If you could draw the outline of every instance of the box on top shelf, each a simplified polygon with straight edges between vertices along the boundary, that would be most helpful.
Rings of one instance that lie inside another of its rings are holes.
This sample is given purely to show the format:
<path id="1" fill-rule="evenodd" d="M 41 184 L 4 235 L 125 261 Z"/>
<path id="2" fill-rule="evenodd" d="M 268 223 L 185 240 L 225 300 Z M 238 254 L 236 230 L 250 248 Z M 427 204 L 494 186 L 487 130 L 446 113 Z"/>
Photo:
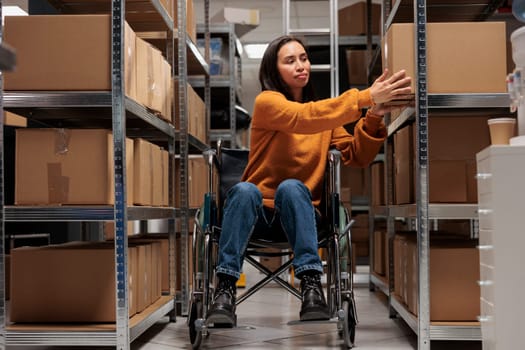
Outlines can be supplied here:
<path id="1" fill-rule="evenodd" d="M 136 38 L 136 78 L 137 84 L 136 89 L 137 93 L 136 100 L 140 103 L 154 111 L 162 118 L 172 123 L 172 98 L 171 67 L 164 58 L 159 50 L 140 38 Z"/>
<path id="2" fill-rule="evenodd" d="M 243 36 L 243 35 L 257 27 L 260 23 L 260 15 L 258 9 L 248 9 L 238 8 L 224 7 L 217 13 L 210 18 L 210 23 L 231 23 L 235 24 L 235 32 L 238 38 Z"/>
<path id="3" fill-rule="evenodd" d="M 432 93 L 503 93 L 507 92 L 506 81 L 507 66 L 506 29 L 505 22 L 458 22 L 454 23 L 427 23 L 427 92 Z M 413 89 L 415 85 L 414 25 L 410 23 L 396 23 L 391 25 L 384 38 L 382 51 L 383 67 L 389 69 L 390 74 L 404 68 L 413 79 Z"/>
<path id="4" fill-rule="evenodd" d="M 15 205 L 74 205 L 78 204 L 103 205 L 114 205 L 114 179 L 113 138 L 110 130 L 100 129 L 16 129 L 15 179 Z M 133 204 L 133 143 L 132 139 L 126 139 L 126 178 L 127 200 L 128 206 Z"/>
<path id="5" fill-rule="evenodd" d="M 17 66 L 15 72 L 5 72 L 4 90 L 111 90 L 111 24 L 109 15 L 32 15 L 30 16 L 9 16 L 5 17 L 4 34 L 4 40 L 17 50 Z M 134 37 L 133 32 L 126 22 L 124 44 L 126 48 L 125 71 L 129 74 L 133 69 L 133 60 L 128 58 L 134 57 Z M 133 98 L 132 79 L 132 74 L 124 91 Z"/>
<path id="6" fill-rule="evenodd" d="M 15 72 L 5 72 L 4 89 L 10 91 L 111 91 L 111 24 L 109 15 L 32 15 L 30 16 L 9 16 L 5 18 L 4 37 L 5 41 L 15 48 L 17 53 L 17 66 Z M 126 95 L 156 112 L 163 118 L 171 122 L 171 68 L 160 52 L 135 35 L 129 24 L 125 23 L 124 32 L 124 90 Z"/>
<path id="7" fill-rule="evenodd" d="M 345 36 L 360 35 L 367 34 L 367 16 L 366 1 L 361 1 L 340 9 L 338 10 L 339 35 Z M 372 14 L 371 18 L 372 22 L 371 26 L 373 35 L 379 35 L 381 32 L 381 4 L 372 4 Z"/>

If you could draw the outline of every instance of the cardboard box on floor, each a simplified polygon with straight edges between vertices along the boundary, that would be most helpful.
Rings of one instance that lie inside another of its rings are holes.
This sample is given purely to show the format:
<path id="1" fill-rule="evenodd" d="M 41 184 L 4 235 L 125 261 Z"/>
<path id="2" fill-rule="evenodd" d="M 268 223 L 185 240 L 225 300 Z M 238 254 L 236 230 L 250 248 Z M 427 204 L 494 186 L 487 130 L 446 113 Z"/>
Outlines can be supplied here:
<path id="1" fill-rule="evenodd" d="M 103 129 L 16 129 L 15 187 L 15 205 L 38 205 L 77 204 L 110 205 L 114 204 L 114 178 L 113 139 L 111 131 Z M 126 139 L 126 185 L 128 206 L 133 204 L 133 143 L 132 139 Z"/>
<path id="2" fill-rule="evenodd" d="M 452 23 L 427 23 L 427 89 L 429 93 L 503 93 L 507 92 L 505 79 L 507 70 L 505 22 L 456 22 Z M 410 23 L 394 23 L 388 30 L 383 40 L 383 66 L 393 73 L 404 68 L 413 79 L 413 90 L 415 86 L 414 24 Z"/>
<path id="3" fill-rule="evenodd" d="M 11 285 L 10 318 L 11 322 L 40 323 L 75 322 L 87 323 L 116 321 L 115 272 L 114 250 L 110 246 L 104 247 L 93 247 L 85 243 L 42 247 L 24 247 L 13 249 L 11 253 Z M 137 310 L 137 293 L 140 288 L 136 283 L 139 279 L 136 249 L 130 246 L 128 250 L 129 302 L 129 317 L 133 316 Z"/>

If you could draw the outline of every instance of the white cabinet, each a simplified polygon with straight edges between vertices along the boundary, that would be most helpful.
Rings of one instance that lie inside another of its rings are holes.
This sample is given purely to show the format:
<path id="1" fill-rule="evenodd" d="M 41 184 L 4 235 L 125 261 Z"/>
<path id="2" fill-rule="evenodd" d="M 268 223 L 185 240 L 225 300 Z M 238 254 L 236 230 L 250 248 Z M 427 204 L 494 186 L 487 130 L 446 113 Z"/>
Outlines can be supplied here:
<path id="1" fill-rule="evenodd" d="M 522 348 L 523 336 L 525 328 L 525 275 L 523 269 L 525 262 L 525 146 L 490 146 L 477 154 L 477 167 L 480 263 L 481 313 L 480 318 L 484 350 L 517 349 Z"/>

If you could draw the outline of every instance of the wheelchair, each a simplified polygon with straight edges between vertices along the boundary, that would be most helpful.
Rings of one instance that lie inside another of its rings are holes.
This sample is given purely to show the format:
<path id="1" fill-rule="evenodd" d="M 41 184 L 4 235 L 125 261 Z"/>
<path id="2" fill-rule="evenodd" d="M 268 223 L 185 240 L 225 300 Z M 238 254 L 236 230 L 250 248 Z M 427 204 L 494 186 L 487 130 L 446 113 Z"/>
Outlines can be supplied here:
<path id="1" fill-rule="evenodd" d="M 209 171 L 208 191 L 205 195 L 203 204 L 195 216 L 193 240 L 193 263 L 192 289 L 189 300 L 187 323 L 191 342 L 193 349 L 198 349 L 203 339 L 209 336 L 211 329 L 220 327 L 220 325 L 207 324 L 207 314 L 212 304 L 215 286 L 215 269 L 218 258 L 218 243 L 221 230 L 220 223 L 223 202 L 230 187 L 239 182 L 248 160 L 249 150 L 231 149 L 221 147 L 220 141 L 216 150 L 212 149 L 203 152 Z M 319 209 L 323 218 L 322 223 L 318 229 L 318 247 L 327 249 L 326 276 L 326 295 L 331 317 L 328 322 L 337 323 L 338 332 L 348 349 L 354 346 L 357 317 L 353 288 L 351 237 L 350 228 L 353 222 L 339 199 L 340 187 L 340 151 L 330 150 L 327 156 L 327 170 L 325 176 L 322 204 Z M 288 242 L 272 239 L 252 237 L 245 254 L 245 260 L 265 275 L 259 282 L 237 295 L 236 305 L 240 304 L 271 281 L 275 282 L 300 299 L 301 295 L 299 289 L 279 276 L 291 268 L 293 260 L 293 255 Z M 290 258 L 274 271 L 270 271 L 255 258 L 259 256 L 285 256 Z M 261 248 L 278 248 L 275 254 Z"/>

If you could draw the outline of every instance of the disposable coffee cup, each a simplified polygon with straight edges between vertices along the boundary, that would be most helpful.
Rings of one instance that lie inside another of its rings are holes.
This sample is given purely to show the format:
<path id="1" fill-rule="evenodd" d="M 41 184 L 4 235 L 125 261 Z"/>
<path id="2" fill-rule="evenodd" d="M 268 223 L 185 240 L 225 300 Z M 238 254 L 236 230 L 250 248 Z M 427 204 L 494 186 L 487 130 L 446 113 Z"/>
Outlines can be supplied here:
<path id="1" fill-rule="evenodd" d="M 491 144 L 494 145 L 508 145 L 510 140 L 515 134 L 516 119 L 512 118 L 493 118 L 488 120 L 488 124 L 490 132 Z"/>

